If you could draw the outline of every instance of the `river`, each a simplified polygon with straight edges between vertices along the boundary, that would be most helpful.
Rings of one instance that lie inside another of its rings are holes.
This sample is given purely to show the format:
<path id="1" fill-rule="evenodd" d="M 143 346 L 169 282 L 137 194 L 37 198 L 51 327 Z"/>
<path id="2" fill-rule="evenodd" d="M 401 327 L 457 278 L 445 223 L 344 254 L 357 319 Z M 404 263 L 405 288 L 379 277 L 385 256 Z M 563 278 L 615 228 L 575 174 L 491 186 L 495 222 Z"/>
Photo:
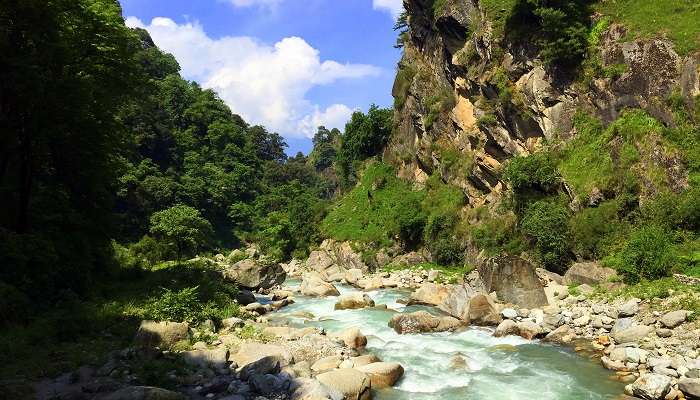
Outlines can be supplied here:
<path id="1" fill-rule="evenodd" d="M 394 312 L 409 312 L 421 310 L 438 313 L 433 307 L 406 306 L 396 301 L 408 297 L 409 292 L 402 290 L 380 290 L 366 293 L 378 304 L 386 304 L 388 309 L 333 310 L 337 297 L 312 298 L 301 296 L 295 298 L 296 303 L 276 313 L 274 317 L 287 319 L 292 326 L 317 326 L 333 331 L 356 326 L 368 337 L 367 351 L 376 355 L 384 361 L 399 362 L 405 369 L 405 374 L 394 388 L 376 391 L 373 399 L 384 400 L 404 399 L 409 400 L 481 400 L 488 399 L 511 400 L 578 400 L 615 399 L 623 390 L 623 385 L 610 379 L 611 374 L 597 362 L 581 356 L 569 348 L 533 342 L 514 336 L 496 338 L 492 336 L 493 329 L 472 327 L 458 333 L 412 334 L 399 335 L 387 325 Z M 290 315 L 302 311 L 311 313 L 316 317 L 310 321 Z M 350 286 L 336 285 L 341 294 L 358 291 Z M 298 281 L 289 280 L 286 285 L 298 285 Z"/>

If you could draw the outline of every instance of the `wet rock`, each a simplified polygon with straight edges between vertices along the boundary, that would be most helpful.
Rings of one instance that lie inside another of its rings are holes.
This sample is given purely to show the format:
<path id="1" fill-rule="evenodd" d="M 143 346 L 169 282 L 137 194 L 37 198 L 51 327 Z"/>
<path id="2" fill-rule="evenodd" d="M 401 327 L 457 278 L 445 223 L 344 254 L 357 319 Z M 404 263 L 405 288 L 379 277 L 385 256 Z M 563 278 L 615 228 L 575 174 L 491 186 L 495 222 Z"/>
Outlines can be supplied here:
<path id="1" fill-rule="evenodd" d="M 142 321 L 136 334 L 134 340 L 135 346 L 147 348 L 158 347 L 168 348 L 181 341 L 189 339 L 189 327 L 187 323 L 167 322 Z"/>
<path id="2" fill-rule="evenodd" d="M 400 364 L 392 362 L 377 362 L 369 364 L 363 366 L 357 367 L 358 370 L 366 374 L 370 379 L 372 388 L 376 389 L 393 386 L 404 374 L 404 369 Z"/>
<path id="3" fill-rule="evenodd" d="M 245 306 L 249 304 L 257 302 L 257 300 L 254 294 L 249 290 L 243 289 L 239 289 L 235 297 L 236 301 L 241 305 Z"/>
<path id="4" fill-rule="evenodd" d="M 542 328 L 538 325 L 531 321 L 526 321 L 528 320 L 517 323 L 518 335 L 526 339 L 530 340 L 534 339 L 539 336 L 543 333 Z"/>
<path id="5" fill-rule="evenodd" d="M 357 292 L 341 295 L 333 308 L 336 310 L 353 309 L 358 309 L 368 307 L 374 307 L 375 303 L 367 294 Z"/>
<path id="6" fill-rule="evenodd" d="M 628 394 L 647 400 L 662 400 L 670 391 L 672 382 L 670 377 L 657 374 L 644 374 L 638 378 L 635 382 L 627 386 L 625 390 Z"/>
<path id="7" fill-rule="evenodd" d="M 254 303 L 249 304 L 243 308 L 245 309 L 245 310 L 250 312 L 254 312 L 260 315 L 265 315 L 268 311 L 267 307 L 264 305 L 256 302 Z"/>
<path id="8" fill-rule="evenodd" d="M 411 313 L 403 313 L 394 315 L 389 322 L 389 327 L 393 328 L 398 334 L 452 331 L 457 329 L 462 326 L 462 323 L 454 317 L 436 317 L 425 311 L 419 311 Z"/>

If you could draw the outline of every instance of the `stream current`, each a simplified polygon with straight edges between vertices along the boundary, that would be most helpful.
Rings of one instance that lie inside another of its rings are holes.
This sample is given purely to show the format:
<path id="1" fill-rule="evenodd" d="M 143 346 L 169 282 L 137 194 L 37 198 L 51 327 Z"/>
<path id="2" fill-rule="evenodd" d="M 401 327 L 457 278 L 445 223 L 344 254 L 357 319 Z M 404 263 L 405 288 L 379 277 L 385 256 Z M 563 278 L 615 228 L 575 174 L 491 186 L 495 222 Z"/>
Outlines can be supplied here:
<path id="1" fill-rule="evenodd" d="M 493 329 L 474 327 L 455 333 L 411 334 L 400 335 L 387 325 L 393 313 L 423 310 L 437 314 L 436 308 L 420 306 L 406 306 L 396 301 L 408 297 L 409 292 L 404 290 L 379 290 L 366 293 L 378 304 L 387 304 L 388 310 L 371 308 L 352 310 L 334 310 L 337 296 L 317 298 L 298 296 L 295 303 L 277 312 L 273 316 L 287 319 L 293 327 L 316 326 L 331 332 L 357 326 L 368 339 L 367 351 L 376 355 L 383 361 L 398 362 L 405 368 L 405 374 L 395 387 L 376 391 L 373 399 L 384 400 L 484 400 L 488 399 L 511 400 L 578 400 L 615 399 L 623 390 L 623 385 L 610 379 L 611 374 L 597 362 L 578 355 L 570 348 L 528 341 L 516 336 L 497 338 L 492 336 Z M 291 315 L 300 312 L 311 312 L 315 318 L 309 321 Z M 358 291 L 350 286 L 336 285 L 341 294 Z M 292 286 L 300 282 L 289 279 L 287 285 Z"/>

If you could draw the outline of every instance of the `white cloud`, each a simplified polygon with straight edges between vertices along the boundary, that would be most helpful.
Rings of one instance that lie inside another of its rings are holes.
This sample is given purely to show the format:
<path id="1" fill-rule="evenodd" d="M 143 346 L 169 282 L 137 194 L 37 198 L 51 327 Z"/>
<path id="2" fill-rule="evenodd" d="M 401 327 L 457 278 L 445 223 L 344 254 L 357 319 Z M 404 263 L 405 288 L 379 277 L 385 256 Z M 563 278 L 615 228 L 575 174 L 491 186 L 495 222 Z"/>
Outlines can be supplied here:
<path id="1" fill-rule="evenodd" d="M 312 137 L 316 129 L 313 124 L 324 124 L 329 128 L 342 128 L 352 111 L 347 105 L 335 104 L 322 111 L 318 105 L 312 104 L 305 95 L 315 86 L 331 84 L 340 79 L 356 79 L 379 74 L 380 70 L 375 66 L 360 64 L 343 64 L 330 60 L 321 61 L 318 50 L 310 46 L 304 39 L 297 37 L 285 38 L 271 46 L 250 37 L 223 37 L 215 40 L 207 36 L 200 24 L 196 23 L 178 24 L 168 18 L 154 18 L 148 26 L 133 16 L 126 19 L 128 26 L 146 28 L 160 48 L 175 55 L 181 66 L 184 75 L 201 83 L 204 87 L 214 89 L 228 105 L 250 123 L 263 125 L 288 137 Z M 241 2 L 255 0 L 236 0 Z"/>
<path id="2" fill-rule="evenodd" d="M 379 10 L 385 10 L 391 13 L 392 17 L 397 18 L 404 8 L 403 5 L 403 0 L 373 0 L 373 8 Z"/>

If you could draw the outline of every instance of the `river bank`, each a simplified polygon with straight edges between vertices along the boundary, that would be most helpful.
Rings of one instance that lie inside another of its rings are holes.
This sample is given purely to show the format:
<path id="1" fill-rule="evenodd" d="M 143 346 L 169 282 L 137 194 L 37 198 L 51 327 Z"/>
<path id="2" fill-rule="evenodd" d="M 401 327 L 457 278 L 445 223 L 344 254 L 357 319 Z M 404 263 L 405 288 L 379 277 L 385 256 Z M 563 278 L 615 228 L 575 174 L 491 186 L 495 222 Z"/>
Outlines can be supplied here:
<path id="1" fill-rule="evenodd" d="M 698 328 L 692 314 L 681 310 L 661 313 L 660 305 L 641 299 L 605 298 L 597 295 L 593 285 L 566 286 L 567 278 L 531 268 L 522 260 L 509 259 L 495 260 L 456 281 L 443 271 L 420 268 L 392 268 L 370 272 L 359 264 L 318 263 L 324 255 L 312 254 L 310 260 L 281 266 L 294 278 L 278 286 L 279 270 L 264 267 L 274 278 L 270 287 L 254 293 L 243 290 L 238 294 L 248 319 L 228 318 L 217 325 L 143 322 L 131 348 L 111 354 L 109 362 L 97 367 L 86 367 L 38 385 L 39 398 L 90 399 L 154 398 L 163 399 L 376 399 L 497 398 L 516 399 L 532 396 L 545 399 L 620 399 L 623 392 L 641 399 L 693 399 L 700 370 Z M 144 369 L 163 378 L 162 388 L 140 386 Z M 238 279 L 256 276 L 254 262 L 248 261 L 236 267 Z M 661 305 L 673 309 L 682 294 L 670 295 Z M 183 339 L 193 344 L 180 347 Z"/>

